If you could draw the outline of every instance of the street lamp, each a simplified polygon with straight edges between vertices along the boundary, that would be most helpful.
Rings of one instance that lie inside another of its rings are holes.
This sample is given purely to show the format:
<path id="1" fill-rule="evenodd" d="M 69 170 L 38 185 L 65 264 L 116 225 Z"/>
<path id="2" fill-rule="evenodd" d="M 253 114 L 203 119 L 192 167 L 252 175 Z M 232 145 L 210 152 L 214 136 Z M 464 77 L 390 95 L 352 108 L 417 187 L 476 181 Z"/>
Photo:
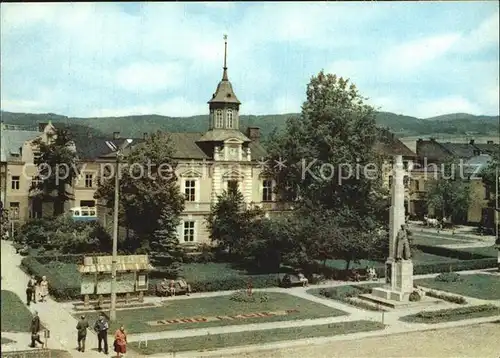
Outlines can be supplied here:
<path id="1" fill-rule="evenodd" d="M 119 167 L 120 157 L 124 149 L 130 145 L 134 141 L 131 139 L 126 139 L 119 147 L 111 141 L 106 141 L 106 145 L 116 154 L 115 169 L 115 186 L 114 199 L 113 222 L 113 233 L 112 256 L 112 263 L 111 268 L 112 272 L 111 293 L 110 315 L 109 317 L 110 321 L 116 321 L 116 276 L 117 254 L 118 221 L 119 205 L 119 190 L 120 176 Z"/>

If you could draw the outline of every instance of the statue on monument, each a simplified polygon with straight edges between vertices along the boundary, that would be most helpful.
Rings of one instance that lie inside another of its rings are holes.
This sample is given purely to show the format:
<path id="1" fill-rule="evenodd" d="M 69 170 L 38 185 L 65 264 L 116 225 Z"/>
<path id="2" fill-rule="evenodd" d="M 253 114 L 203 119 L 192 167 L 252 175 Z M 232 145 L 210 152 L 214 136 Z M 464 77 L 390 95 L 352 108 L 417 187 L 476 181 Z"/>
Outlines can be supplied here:
<path id="1" fill-rule="evenodd" d="M 400 260 L 402 259 L 407 260 L 411 259 L 411 255 L 409 241 L 408 236 L 412 235 L 411 234 L 406 224 L 402 224 L 400 229 L 397 235 L 397 241 L 396 260 Z"/>

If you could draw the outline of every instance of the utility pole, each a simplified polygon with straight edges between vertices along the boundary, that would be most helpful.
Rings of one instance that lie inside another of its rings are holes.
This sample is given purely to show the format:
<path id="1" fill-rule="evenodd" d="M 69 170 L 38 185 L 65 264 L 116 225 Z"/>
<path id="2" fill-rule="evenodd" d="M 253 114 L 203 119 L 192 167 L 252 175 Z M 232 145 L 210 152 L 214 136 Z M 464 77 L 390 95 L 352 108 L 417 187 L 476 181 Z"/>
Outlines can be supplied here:
<path id="1" fill-rule="evenodd" d="M 110 314 L 109 318 L 111 322 L 116 321 L 116 281 L 117 251 L 118 229 L 119 207 L 119 189 L 121 172 L 120 171 L 120 157 L 123 150 L 132 143 L 133 139 L 126 139 L 119 148 L 111 141 L 106 141 L 106 145 L 116 154 L 115 167 L 115 182 L 114 199 L 113 222 L 113 242 L 112 246 L 111 283 L 111 291 Z"/>
<path id="2" fill-rule="evenodd" d="M 115 174 L 115 179 L 114 202 L 113 221 L 112 256 L 112 265 L 111 269 L 112 271 L 111 292 L 110 315 L 110 321 L 116 321 L 116 276 L 117 254 L 118 225 L 119 209 L 119 188 L 120 182 L 119 178 L 120 174 L 119 171 L 120 151 L 116 151 Z"/>

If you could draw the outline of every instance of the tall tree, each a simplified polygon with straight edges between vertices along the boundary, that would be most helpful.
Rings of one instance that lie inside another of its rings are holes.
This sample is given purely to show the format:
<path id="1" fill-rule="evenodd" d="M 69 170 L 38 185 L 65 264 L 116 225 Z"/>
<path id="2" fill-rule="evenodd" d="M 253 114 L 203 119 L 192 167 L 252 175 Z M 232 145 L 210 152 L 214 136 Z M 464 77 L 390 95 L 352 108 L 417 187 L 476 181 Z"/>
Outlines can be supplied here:
<path id="1" fill-rule="evenodd" d="M 56 128 L 54 133 L 47 136 L 47 140 L 45 143 L 41 138 L 34 141 L 33 145 L 37 147 L 40 153 L 39 157 L 35 158 L 34 163 L 38 169 L 38 175 L 41 180 L 34 181 L 29 191 L 36 191 L 38 197 L 45 201 L 49 201 L 53 203 L 53 215 L 56 216 L 63 214 L 65 209 L 65 203 L 73 199 L 72 188 L 75 180 L 79 174 L 79 170 L 77 162 L 77 155 L 72 137 L 68 130 L 60 128 Z"/>
<path id="2" fill-rule="evenodd" d="M 489 193 L 494 193 L 493 198 L 489 204 L 492 207 L 496 207 L 496 200 L 495 196 L 496 190 L 496 184 L 499 179 L 497 176 L 497 170 L 500 174 L 500 153 L 494 153 L 490 161 L 486 167 L 481 171 L 481 177 L 484 184 L 488 189 Z"/>
<path id="3" fill-rule="evenodd" d="M 212 207 L 210 213 L 207 215 L 206 220 L 209 231 L 211 240 L 216 243 L 219 247 L 227 250 L 232 255 L 236 257 L 242 257 L 246 254 L 247 243 L 252 231 L 251 226 L 256 219 L 263 217 L 263 212 L 257 208 L 247 208 L 242 194 L 238 190 L 234 191 L 224 191 L 225 192 L 218 196 L 217 201 Z"/>
<path id="4" fill-rule="evenodd" d="M 155 231 L 150 245 L 153 263 L 166 269 L 166 273 L 169 278 L 175 279 L 179 274 L 181 268 L 181 264 L 183 260 L 183 251 L 179 242 L 178 236 L 176 234 L 177 226 L 180 221 L 177 215 L 168 208 L 165 208 L 161 213 L 158 224 L 158 227 Z"/>
<path id="5" fill-rule="evenodd" d="M 467 215 L 471 199 L 470 185 L 462 175 L 463 171 L 461 165 L 456 163 L 453 159 L 449 158 L 441 165 L 439 177 L 429 181 L 429 189 L 426 194 L 427 205 L 433 208 L 436 216 L 442 218 L 450 218 L 455 223 L 467 221 Z"/>
<path id="6" fill-rule="evenodd" d="M 125 165 L 121 167 L 120 192 L 120 208 L 121 222 L 126 224 L 137 236 L 136 246 L 132 250 L 139 249 L 150 252 L 150 245 L 154 233 L 160 226 L 160 215 L 165 212 L 170 213 L 171 224 L 166 223 L 167 216 L 163 216 L 162 227 L 176 233 L 176 224 L 184 208 L 184 197 L 180 191 L 175 173 L 177 163 L 174 158 L 174 148 L 170 136 L 162 131 L 152 134 L 143 142 L 131 148 L 124 159 Z M 94 198 L 105 200 L 109 208 L 113 208 L 114 202 L 114 187 L 115 180 L 114 176 L 100 183 Z"/>
<path id="7" fill-rule="evenodd" d="M 326 211 L 334 220 L 336 231 L 329 232 L 320 223 L 327 219 L 323 216 L 314 228 L 316 239 L 329 238 L 326 234 L 331 235 L 331 240 L 341 237 L 345 240 L 352 238 L 365 238 L 364 234 L 383 226 L 387 226 L 389 201 L 382 184 L 381 172 L 382 158 L 375 152 L 374 147 L 381 134 L 375 123 L 375 116 L 373 108 L 365 103 L 364 99 L 355 86 L 346 79 L 322 72 L 313 77 L 307 87 L 307 99 L 303 104 L 300 118 L 290 118 L 285 131 L 273 133 L 268 146 L 269 159 L 275 166 L 269 170 L 276 179 L 278 195 L 285 200 L 292 200 L 296 202 L 296 210 L 303 210 L 307 213 Z M 333 241 L 324 244 L 337 252 L 341 248 Z M 369 246 L 371 241 L 365 240 L 364 245 Z M 312 250 L 314 245 L 306 245 Z M 335 252 L 328 253 L 331 257 Z"/>

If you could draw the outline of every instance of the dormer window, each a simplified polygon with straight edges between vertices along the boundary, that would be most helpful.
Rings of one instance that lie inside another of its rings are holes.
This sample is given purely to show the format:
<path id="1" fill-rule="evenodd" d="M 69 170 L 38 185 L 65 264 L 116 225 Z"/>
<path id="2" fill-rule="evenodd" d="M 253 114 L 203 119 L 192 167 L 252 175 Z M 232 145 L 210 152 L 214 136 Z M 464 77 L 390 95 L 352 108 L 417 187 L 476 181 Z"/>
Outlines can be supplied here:
<path id="1" fill-rule="evenodd" d="M 219 109 L 216 111 L 215 126 L 217 128 L 222 128 L 223 126 L 223 113 L 221 109 Z"/>
<path id="2" fill-rule="evenodd" d="M 226 127 L 229 128 L 233 128 L 233 114 L 232 109 L 227 109 L 226 116 Z"/>

